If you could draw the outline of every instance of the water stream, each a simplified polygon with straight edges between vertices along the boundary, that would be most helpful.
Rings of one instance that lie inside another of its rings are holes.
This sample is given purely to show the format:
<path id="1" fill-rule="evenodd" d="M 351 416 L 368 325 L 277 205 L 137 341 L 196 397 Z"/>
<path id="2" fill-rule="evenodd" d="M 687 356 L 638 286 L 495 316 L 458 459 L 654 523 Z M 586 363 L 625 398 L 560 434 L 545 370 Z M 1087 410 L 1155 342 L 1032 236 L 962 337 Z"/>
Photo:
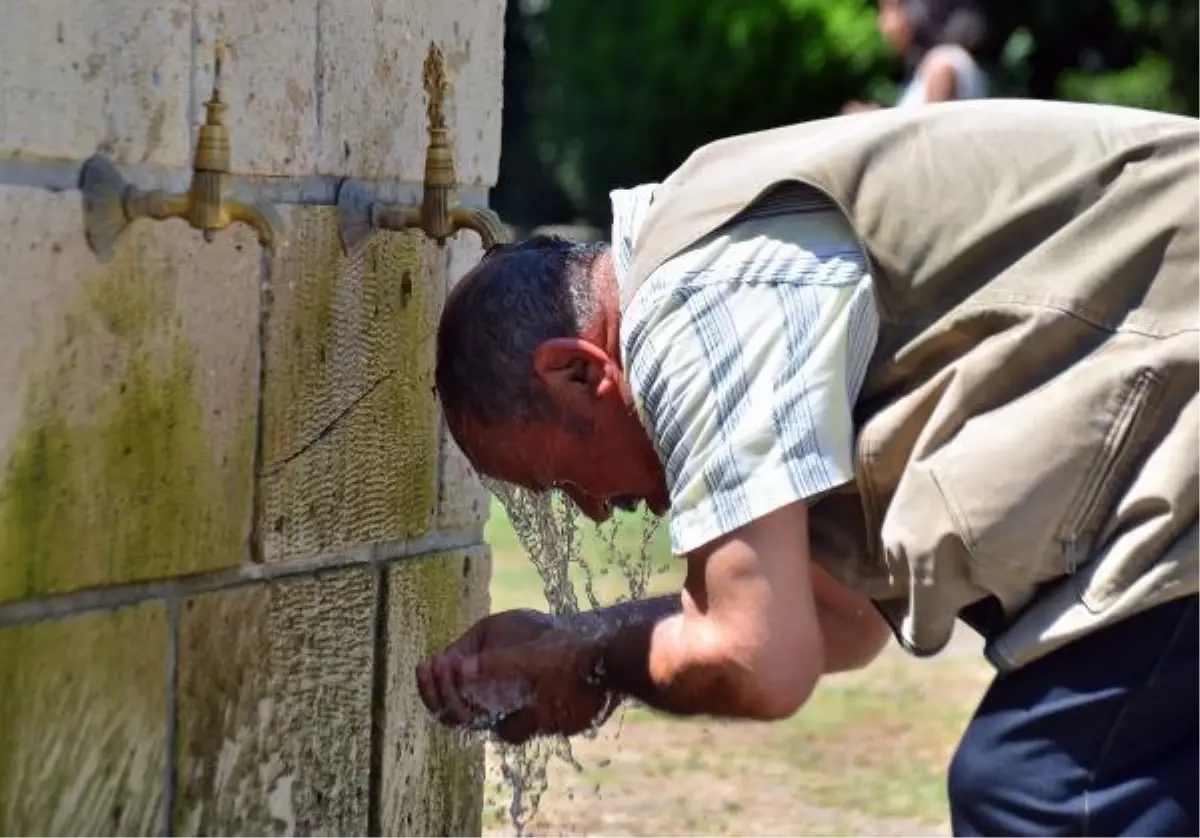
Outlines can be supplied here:
<path id="1" fill-rule="evenodd" d="M 597 526 L 582 516 L 572 502 L 553 493 L 534 493 L 515 486 L 494 481 L 484 481 L 488 489 L 502 503 L 521 546 L 541 578 L 546 601 L 552 614 L 567 615 L 581 611 L 580 593 L 584 608 L 591 609 L 646 596 L 655 569 L 650 551 L 660 521 L 647 510 L 641 523 L 642 531 L 632 550 L 624 548 L 618 532 L 632 523 L 615 516 L 608 522 Z M 502 780 L 509 792 L 507 815 L 518 835 L 523 835 L 548 786 L 547 769 L 552 759 L 560 759 L 577 770 L 583 769 L 572 752 L 570 741 L 563 737 L 545 737 L 517 747 L 496 742 Z M 597 528 L 601 555 L 584 555 L 582 526 Z M 615 595 L 603 596 L 601 589 L 611 592 L 613 584 L 598 584 L 615 572 L 622 580 Z M 615 717 L 609 724 L 620 724 Z"/>

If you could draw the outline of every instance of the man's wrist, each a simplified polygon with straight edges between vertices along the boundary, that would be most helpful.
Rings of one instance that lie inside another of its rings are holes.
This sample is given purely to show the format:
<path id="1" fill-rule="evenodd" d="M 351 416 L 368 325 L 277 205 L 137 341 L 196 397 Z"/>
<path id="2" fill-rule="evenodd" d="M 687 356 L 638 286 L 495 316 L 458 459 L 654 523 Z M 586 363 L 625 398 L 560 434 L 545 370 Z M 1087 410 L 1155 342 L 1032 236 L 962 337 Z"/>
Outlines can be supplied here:
<path id="1" fill-rule="evenodd" d="M 576 660 L 576 674 L 583 682 L 614 697 L 613 705 L 619 704 L 620 699 L 631 695 L 645 701 L 652 695 L 653 687 L 649 674 L 650 638 L 657 623 L 679 611 L 681 601 L 678 596 L 665 596 L 651 599 L 625 602 L 614 606 L 564 617 L 563 627 L 577 635 L 580 648 Z"/>
<path id="2" fill-rule="evenodd" d="M 605 689 L 611 689 L 606 666 L 606 650 L 607 646 L 603 639 L 590 640 L 586 645 L 583 657 L 581 676 L 585 682 L 594 687 Z"/>
<path id="3" fill-rule="evenodd" d="M 605 638 L 593 638 L 584 641 L 577 661 L 577 676 L 590 688 L 606 694 L 605 708 L 596 724 L 603 723 L 626 696 L 611 683 L 606 663 L 607 643 Z"/>

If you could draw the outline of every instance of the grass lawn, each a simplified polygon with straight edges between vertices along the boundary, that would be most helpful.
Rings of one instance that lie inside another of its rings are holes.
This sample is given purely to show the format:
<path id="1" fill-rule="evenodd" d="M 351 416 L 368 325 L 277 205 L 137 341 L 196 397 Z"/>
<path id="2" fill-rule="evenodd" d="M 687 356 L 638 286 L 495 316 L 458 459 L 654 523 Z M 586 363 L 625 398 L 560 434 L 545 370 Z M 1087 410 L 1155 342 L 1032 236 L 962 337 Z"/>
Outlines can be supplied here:
<path id="1" fill-rule="evenodd" d="M 526 833 L 538 835 L 948 835 L 943 773 L 959 734 L 987 683 L 990 673 L 978 654 L 979 643 L 965 629 L 946 652 L 931 660 L 915 661 L 892 647 L 868 670 L 824 679 L 811 701 L 791 720 L 770 724 L 671 719 L 640 708 L 623 709 L 594 739 L 578 738 L 571 743 L 577 768 L 553 759 L 547 771 L 548 786 Z M 540 578 L 522 552 L 501 506 L 495 502 L 486 535 L 494 550 L 492 608 L 545 607 Z M 642 520 L 640 514 L 621 521 L 614 536 L 583 525 L 583 552 L 602 571 L 612 542 L 635 552 L 642 542 Z M 511 792 L 498 779 L 497 758 L 490 754 L 485 833 L 493 836 L 514 833 L 505 814 Z M 655 571 L 649 592 L 678 591 L 682 567 L 669 553 L 665 527 L 660 527 L 649 545 Z M 603 603 L 626 591 L 618 570 L 597 577 L 597 593 Z"/>

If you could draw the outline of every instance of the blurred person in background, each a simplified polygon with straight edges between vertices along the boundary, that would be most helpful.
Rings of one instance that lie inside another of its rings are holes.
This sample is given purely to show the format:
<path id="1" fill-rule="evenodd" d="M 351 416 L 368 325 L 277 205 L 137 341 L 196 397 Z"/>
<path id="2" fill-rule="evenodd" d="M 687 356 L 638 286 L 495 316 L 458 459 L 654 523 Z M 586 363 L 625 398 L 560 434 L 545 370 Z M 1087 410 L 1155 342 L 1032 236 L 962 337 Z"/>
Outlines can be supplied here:
<path id="1" fill-rule="evenodd" d="M 973 55 L 987 37 L 986 21 L 977 3 L 970 0 L 879 0 L 878 25 L 886 40 L 905 58 L 907 79 L 895 107 L 907 107 L 954 100 L 983 98 L 987 96 L 987 79 Z M 880 108 L 878 104 L 853 101 L 843 106 L 843 113 L 855 113 Z"/>

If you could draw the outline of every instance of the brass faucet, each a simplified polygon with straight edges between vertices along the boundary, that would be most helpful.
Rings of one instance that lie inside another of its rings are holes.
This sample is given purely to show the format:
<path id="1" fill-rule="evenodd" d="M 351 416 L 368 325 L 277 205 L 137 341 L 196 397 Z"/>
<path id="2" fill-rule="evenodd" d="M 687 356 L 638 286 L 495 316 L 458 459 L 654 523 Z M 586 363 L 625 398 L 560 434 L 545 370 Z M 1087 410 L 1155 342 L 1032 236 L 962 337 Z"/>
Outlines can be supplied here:
<path id="1" fill-rule="evenodd" d="M 144 191 L 131 186 L 107 159 L 96 154 L 83 165 L 80 186 L 84 202 L 85 233 L 90 247 L 103 259 L 110 258 L 116 239 L 125 227 L 137 218 L 165 219 L 180 218 L 202 232 L 206 242 L 212 242 L 217 234 L 237 221 L 255 228 L 262 247 L 273 248 L 282 244 L 283 224 L 276 210 L 270 204 L 244 202 L 231 197 L 234 176 L 231 172 L 230 135 L 223 118 L 228 107 L 221 97 L 221 79 L 226 50 L 224 43 L 218 40 L 214 50 L 214 76 L 211 98 L 205 103 L 206 120 L 199 130 L 193 165 L 193 177 L 188 192 L 171 194 L 161 190 Z"/>
<path id="2" fill-rule="evenodd" d="M 485 250 L 510 239 L 506 227 L 493 210 L 462 205 L 455 198 L 456 178 L 454 161 L 445 114 L 445 104 L 449 83 L 441 50 L 432 42 L 423 66 L 423 86 L 427 96 L 428 144 L 426 151 L 423 196 L 421 204 L 386 204 L 375 202 L 367 189 L 356 181 L 344 180 L 339 186 L 337 198 L 343 247 L 348 255 L 355 256 L 361 253 L 372 232 L 380 229 L 396 231 L 420 229 L 440 246 L 458 231 L 468 229 L 477 233 Z"/>

